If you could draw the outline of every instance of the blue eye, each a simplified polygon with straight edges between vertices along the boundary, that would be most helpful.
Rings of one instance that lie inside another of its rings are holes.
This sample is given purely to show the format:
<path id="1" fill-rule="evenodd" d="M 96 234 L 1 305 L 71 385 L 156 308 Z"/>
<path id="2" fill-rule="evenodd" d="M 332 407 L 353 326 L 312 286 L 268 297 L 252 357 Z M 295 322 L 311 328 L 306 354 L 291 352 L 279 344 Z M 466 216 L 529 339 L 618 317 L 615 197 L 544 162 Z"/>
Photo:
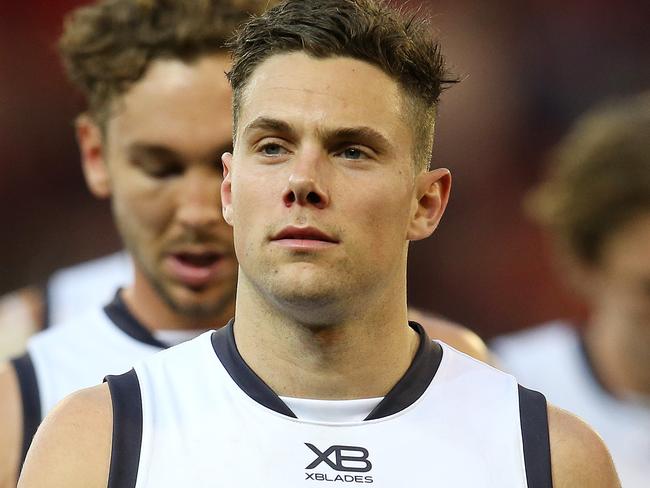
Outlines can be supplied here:
<path id="1" fill-rule="evenodd" d="M 348 148 L 346 148 L 341 154 L 347 159 L 356 160 L 365 158 L 366 155 L 360 150 L 356 148 L 352 147 Z"/>
<path id="2" fill-rule="evenodd" d="M 276 156 L 284 153 L 284 148 L 277 144 L 265 144 L 261 149 L 261 150 L 265 155 L 272 156 Z"/>

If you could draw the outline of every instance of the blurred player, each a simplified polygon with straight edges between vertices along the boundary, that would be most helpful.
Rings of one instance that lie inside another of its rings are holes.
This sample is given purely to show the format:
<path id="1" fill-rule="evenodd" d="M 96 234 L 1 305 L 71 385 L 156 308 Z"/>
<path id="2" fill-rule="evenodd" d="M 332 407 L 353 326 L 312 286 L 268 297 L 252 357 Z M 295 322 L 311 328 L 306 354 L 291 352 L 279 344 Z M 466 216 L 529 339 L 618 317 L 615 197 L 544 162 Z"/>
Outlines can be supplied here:
<path id="1" fill-rule="evenodd" d="M 224 219 L 232 226 L 239 267 L 235 320 L 227 326 L 142 361 L 129 373 L 108 378 L 108 384 L 74 394 L 47 418 L 30 451 L 19 486 L 113 487 L 308 486 L 321 482 L 389 487 L 434 485 L 461 488 L 551 487 L 551 473 L 556 487 L 619 487 L 606 449 L 595 435 L 575 418 L 554 408 L 547 409 L 543 395 L 518 387 L 514 378 L 430 339 L 417 323 L 407 324 L 406 267 L 409 242 L 426 238 L 435 230 L 447 204 L 451 180 L 447 169 L 428 170 L 437 100 L 448 80 L 437 43 L 419 19 L 402 17 L 382 4 L 368 0 L 292 0 L 247 23 L 233 43 L 234 59 L 229 78 L 234 90 L 235 148 L 223 156 L 225 178 L 221 187 Z"/>
<path id="2" fill-rule="evenodd" d="M 155 2 L 119 0 L 105 1 L 78 10 L 69 18 L 60 46 L 70 79 L 81 88 L 88 100 L 89 111 L 78 118 L 76 125 L 84 172 L 89 188 L 98 198 L 110 198 L 116 224 L 134 263 L 131 284 L 114 294 L 111 304 L 87 308 L 86 295 L 80 292 L 77 315 L 30 340 L 27 355 L 3 367 L 0 377 L 0 479 L 5 487 L 15 485 L 18 465 L 42 417 L 65 395 L 81 387 L 99 383 L 107 372 L 126 371 L 137 359 L 197 335 L 202 330 L 223 326 L 233 314 L 237 264 L 233 250 L 231 230 L 222 219 L 219 192 L 222 170 L 219 156 L 232 145 L 231 91 L 224 74 L 230 61 L 222 46 L 233 30 L 252 11 L 265 7 L 264 1 Z M 80 280 L 79 286 L 90 288 L 110 274 L 101 269 L 88 280 Z"/>
<path id="3" fill-rule="evenodd" d="M 55 319 L 53 328 L 31 339 L 27 355 L 0 367 L 0 487 L 15 486 L 17 469 L 41 420 L 56 403 L 71 391 L 101 382 L 105 374 L 126 371 L 137 359 L 197 335 L 201 330 L 222 326 L 233 314 L 236 268 L 231 229 L 222 219 L 219 187 L 222 179 L 220 155 L 232 147 L 231 90 L 224 75 L 230 63 L 222 46 L 234 27 L 251 11 L 267 6 L 268 1 L 217 0 L 195 2 L 104 1 L 75 12 L 68 23 L 60 46 L 71 78 L 85 93 L 91 107 L 76 123 L 85 175 L 90 189 L 100 198 L 110 197 L 117 226 L 136 266 L 123 252 L 58 272 L 48 283 L 50 317 Z M 486 348 L 473 333 L 445 321 L 417 313 L 432 335 L 482 359 Z M 42 306 L 42 295 L 36 290 L 14 296 L 16 311 L 25 297 L 38 308 Z M 25 312 L 13 318 L 26 321 Z M 22 322 L 16 320 L 6 332 Z M 117 293 L 118 286 L 131 284 Z"/>
<path id="4" fill-rule="evenodd" d="M 578 330 L 575 324 L 560 320 L 498 339 L 494 342 L 495 351 L 504 368 L 516 375 L 523 384 L 544 391 L 550 401 L 581 416 L 602 435 L 611 452 L 625 488 L 646 488 L 650 482 L 650 92 L 636 98 L 604 106 L 584 116 L 560 145 L 548 176 L 532 195 L 530 207 L 536 219 L 548 229 L 555 241 L 561 270 L 589 304 L 591 312 L 585 327 Z"/>

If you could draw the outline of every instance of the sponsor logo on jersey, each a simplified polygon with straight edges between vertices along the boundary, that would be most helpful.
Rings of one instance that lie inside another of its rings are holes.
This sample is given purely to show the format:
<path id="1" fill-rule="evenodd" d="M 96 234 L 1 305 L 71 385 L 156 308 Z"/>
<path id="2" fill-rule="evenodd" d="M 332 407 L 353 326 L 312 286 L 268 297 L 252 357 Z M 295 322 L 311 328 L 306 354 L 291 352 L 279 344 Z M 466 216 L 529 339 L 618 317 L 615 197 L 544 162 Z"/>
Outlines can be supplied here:
<path id="1" fill-rule="evenodd" d="M 373 483 L 373 477 L 369 475 L 349 474 L 346 473 L 366 473 L 372 470 L 372 464 L 369 458 L 369 452 L 366 448 L 354 446 L 338 445 L 331 446 L 323 451 L 308 442 L 304 444 L 316 455 L 316 459 L 306 466 L 305 470 L 315 470 L 323 463 L 339 473 L 343 472 L 347 474 L 329 474 L 315 471 L 305 473 L 305 480 L 349 483 Z"/>

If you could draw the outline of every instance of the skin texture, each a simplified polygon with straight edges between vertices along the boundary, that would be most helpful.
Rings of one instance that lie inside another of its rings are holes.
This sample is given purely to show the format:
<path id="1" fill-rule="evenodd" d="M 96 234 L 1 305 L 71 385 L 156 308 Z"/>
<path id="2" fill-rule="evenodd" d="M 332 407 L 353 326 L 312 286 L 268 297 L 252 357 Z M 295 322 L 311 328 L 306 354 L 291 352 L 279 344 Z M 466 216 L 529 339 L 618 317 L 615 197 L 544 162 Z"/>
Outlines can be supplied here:
<path id="1" fill-rule="evenodd" d="M 410 155 L 410 135 L 399 118 L 399 99 L 394 82 L 368 64 L 343 58 L 315 60 L 300 54 L 274 56 L 257 68 L 247 94 L 247 102 L 241 115 L 241 128 L 258 119 L 260 114 L 287 122 L 281 131 L 267 127 L 251 136 L 239 130 L 234 156 L 224 155 L 225 176 L 222 189 L 225 219 L 235 227 L 235 245 L 242 265 L 238 285 L 236 342 L 245 361 L 279 394 L 317 398 L 359 398 L 384 394 L 399 378 L 412 359 L 417 340 L 412 331 L 403 325 L 407 317 L 404 273 L 408 241 L 424 238 L 433 232 L 442 215 L 448 197 L 450 181 L 448 171 L 440 170 L 414 175 L 409 161 L 396 148 Z M 50 415 L 38 433 L 21 476 L 19 487 L 106 487 L 110 454 L 112 413 L 106 384 L 73 394 Z M 570 415 L 551 406 L 549 417 L 555 488 L 615 488 L 619 485 L 605 446 L 587 426 Z M 275 242 L 276 232 L 290 224 L 318 228 L 335 238 L 335 243 Z M 331 138 L 331 127 L 357 127 L 361 122 L 388 137 L 380 152 L 370 140 L 348 132 L 343 141 Z M 340 73 L 354 72 L 355 76 L 341 79 Z M 374 238 L 379 230 L 384 230 L 381 242 Z M 264 348 L 257 347 L 259 338 L 266 342 Z"/>
<path id="2" fill-rule="evenodd" d="M 0 360 L 16 355 L 23 351 L 27 340 L 31 335 L 39 331 L 43 320 L 44 304 L 44 298 L 40 289 L 36 287 L 27 287 L 10 293 L 0 297 Z"/>

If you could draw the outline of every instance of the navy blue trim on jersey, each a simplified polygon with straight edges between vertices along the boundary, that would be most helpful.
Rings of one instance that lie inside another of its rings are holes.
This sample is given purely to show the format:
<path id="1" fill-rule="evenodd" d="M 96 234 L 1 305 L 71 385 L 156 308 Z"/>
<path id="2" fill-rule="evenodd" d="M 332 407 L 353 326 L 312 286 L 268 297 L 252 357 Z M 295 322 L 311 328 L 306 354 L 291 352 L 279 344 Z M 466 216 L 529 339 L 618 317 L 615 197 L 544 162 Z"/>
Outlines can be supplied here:
<path id="1" fill-rule="evenodd" d="M 547 406 L 546 400 L 543 394 L 518 385 L 520 419 L 521 427 L 526 475 L 528 488 L 552 488 L 551 456 L 548 423 Z"/>
<path id="2" fill-rule="evenodd" d="M 421 325 L 415 322 L 409 322 L 410 326 L 417 332 L 420 338 L 420 343 L 413 360 L 407 371 L 376 407 L 371 412 L 365 420 L 373 420 L 389 416 L 399 412 L 412 404 L 426 391 L 434 377 L 442 360 L 443 351 L 441 346 L 436 342 L 431 341 Z"/>
<path id="3" fill-rule="evenodd" d="M 120 288 L 116 293 L 113 300 L 107 305 L 103 309 L 106 314 L 109 318 L 118 328 L 131 337 L 136 340 L 143 343 L 163 349 L 167 349 L 169 346 L 160 341 L 153 336 L 150 331 L 141 324 L 130 311 L 122 298 L 122 291 Z"/>
<path id="4" fill-rule="evenodd" d="M 240 388 L 253 399 L 260 404 L 270 409 L 293 418 L 297 417 L 291 410 L 265 382 L 249 367 L 241 356 L 237 348 L 235 341 L 233 324 L 235 320 L 231 320 L 227 325 L 216 331 L 212 335 L 211 339 L 213 348 L 218 358 L 231 377 Z"/>
<path id="5" fill-rule="evenodd" d="M 10 361 L 15 371 L 18 380 L 21 397 L 23 422 L 23 437 L 21 454 L 19 468 L 19 472 L 25 460 L 26 455 L 36 431 L 42 420 L 41 404 L 36 373 L 29 353 Z"/>
<path id="6" fill-rule="evenodd" d="M 141 391 L 136 371 L 132 368 L 130 371 L 121 375 L 115 375 L 107 376 L 104 380 L 108 384 L 111 396 L 113 415 L 112 444 L 109 477 L 107 488 L 133 488 L 136 484 L 141 450 L 143 422 Z"/>
<path id="7" fill-rule="evenodd" d="M 45 330 L 51 326 L 51 319 L 52 299 L 50 289 L 49 281 L 48 281 L 38 287 L 42 297 L 41 327 L 41 330 Z"/>
<path id="8" fill-rule="evenodd" d="M 365 420 L 372 420 L 382 418 L 398 412 L 414 403 L 425 391 L 435 376 L 442 358 L 442 347 L 437 343 L 432 342 L 428 337 L 422 326 L 414 322 L 408 324 L 420 335 L 420 344 L 411 365 L 405 374 L 370 414 Z M 234 323 L 232 319 L 226 326 L 213 333 L 211 338 L 214 351 L 228 373 L 241 389 L 258 403 L 270 409 L 293 418 L 297 417 L 291 410 L 265 382 L 249 367 L 241 356 L 236 345 L 234 335 Z"/>

